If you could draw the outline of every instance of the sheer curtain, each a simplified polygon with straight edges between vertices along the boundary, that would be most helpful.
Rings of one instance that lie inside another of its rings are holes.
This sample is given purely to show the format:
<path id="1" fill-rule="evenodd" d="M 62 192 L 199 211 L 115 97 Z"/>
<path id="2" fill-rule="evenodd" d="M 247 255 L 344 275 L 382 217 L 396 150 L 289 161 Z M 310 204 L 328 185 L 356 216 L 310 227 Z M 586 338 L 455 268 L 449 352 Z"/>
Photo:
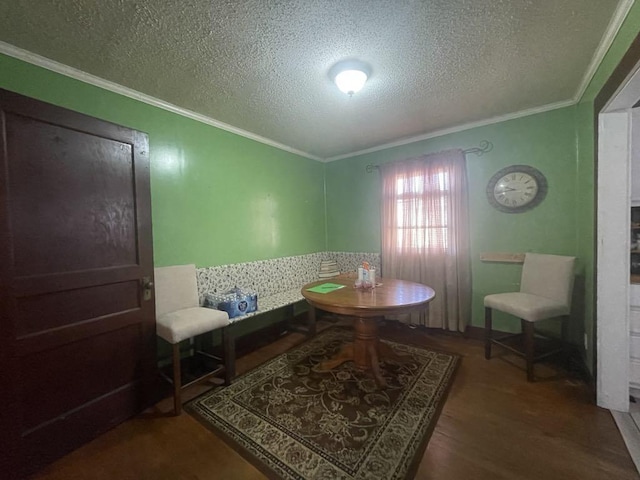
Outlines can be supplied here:
<path id="1" fill-rule="evenodd" d="M 436 291 L 436 298 L 430 303 L 428 315 L 415 314 L 399 317 L 403 322 L 463 332 L 469 322 L 471 298 L 471 271 L 470 267 L 467 186 L 465 158 L 463 150 L 450 150 L 405 161 L 388 163 L 380 167 L 382 178 L 382 243 L 381 248 L 382 274 L 386 277 L 414 281 L 431 286 Z"/>

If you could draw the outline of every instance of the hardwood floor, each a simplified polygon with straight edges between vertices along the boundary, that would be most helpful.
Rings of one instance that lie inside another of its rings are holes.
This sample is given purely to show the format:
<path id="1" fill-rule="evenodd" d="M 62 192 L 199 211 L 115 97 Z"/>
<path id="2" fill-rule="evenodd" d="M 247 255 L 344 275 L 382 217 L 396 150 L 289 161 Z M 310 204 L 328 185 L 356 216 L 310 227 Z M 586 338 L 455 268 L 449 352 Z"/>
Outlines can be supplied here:
<path id="1" fill-rule="evenodd" d="M 507 361 L 510 357 L 498 357 L 486 361 L 481 341 L 440 333 L 428 333 L 390 324 L 382 329 L 381 337 L 420 344 L 432 348 L 458 353 L 463 357 L 449 396 L 415 477 L 420 480 L 579 479 L 640 479 L 609 411 L 595 407 L 585 384 L 544 365 L 536 365 L 536 373 L 541 379 L 534 383 L 527 383 L 524 372 Z M 167 398 L 150 410 L 116 428 L 60 460 L 32 478 L 40 480 L 111 479 L 160 480 L 265 479 L 256 468 L 185 412 L 179 417 L 171 417 L 172 400 Z M 239 359 L 237 367 L 240 374 L 305 340 L 303 335 L 295 333 L 286 336 Z M 184 394 L 194 396 L 207 389 L 207 385 L 195 387 Z"/>

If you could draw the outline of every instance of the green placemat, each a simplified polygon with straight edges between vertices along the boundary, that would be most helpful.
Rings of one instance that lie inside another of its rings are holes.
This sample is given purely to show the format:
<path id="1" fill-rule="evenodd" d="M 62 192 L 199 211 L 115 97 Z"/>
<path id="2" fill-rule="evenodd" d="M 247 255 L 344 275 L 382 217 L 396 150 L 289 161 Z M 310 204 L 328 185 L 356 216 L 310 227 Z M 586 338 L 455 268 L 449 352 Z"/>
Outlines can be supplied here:
<path id="1" fill-rule="evenodd" d="M 324 283 L 308 289 L 306 290 L 309 291 L 316 293 L 328 293 L 345 287 L 345 285 L 338 284 L 332 283 Z"/>

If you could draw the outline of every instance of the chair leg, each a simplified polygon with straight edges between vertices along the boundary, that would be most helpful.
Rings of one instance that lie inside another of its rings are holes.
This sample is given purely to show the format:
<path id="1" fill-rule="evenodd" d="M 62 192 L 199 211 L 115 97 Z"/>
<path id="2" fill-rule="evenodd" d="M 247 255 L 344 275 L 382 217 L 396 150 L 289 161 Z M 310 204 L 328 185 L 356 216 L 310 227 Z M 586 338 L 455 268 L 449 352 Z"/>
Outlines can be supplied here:
<path id="1" fill-rule="evenodd" d="M 565 315 L 561 317 L 561 341 L 563 342 L 563 346 L 568 341 L 569 317 L 568 315 Z"/>
<path id="2" fill-rule="evenodd" d="M 534 381 L 534 323 L 527 321 L 523 321 L 524 333 L 524 341 L 526 365 L 527 379 L 530 382 Z"/>
<path id="3" fill-rule="evenodd" d="M 490 360 L 491 356 L 491 347 L 492 341 L 491 343 L 492 331 L 492 309 L 488 307 L 485 307 L 485 358 Z"/>
<path id="4" fill-rule="evenodd" d="M 222 328 L 222 335 L 223 359 L 225 369 L 225 385 L 230 385 L 235 376 L 235 340 L 232 329 L 232 325 Z"/>
<path id="5" fill-rule="evenodd" d="M 172 345 L 173 354 L 172 352 L 173 364 L 173 378 L 174 400 L 174 413 L 176 416 L 180 415 L 182 406 L 181 401 L 181 387 L 182 383 L 181 378 L 180 347 L 180 343 L 176 343 Z"/>
<path id="6" fill-rule="evenodd" d="M 562 354 L 564 358 L 565 367 L 568 372 L 571 371 L 571 350 L 569 347 L 569 321 L 570 317 L 567 315 L 561 317 L 561 342 Z"/>

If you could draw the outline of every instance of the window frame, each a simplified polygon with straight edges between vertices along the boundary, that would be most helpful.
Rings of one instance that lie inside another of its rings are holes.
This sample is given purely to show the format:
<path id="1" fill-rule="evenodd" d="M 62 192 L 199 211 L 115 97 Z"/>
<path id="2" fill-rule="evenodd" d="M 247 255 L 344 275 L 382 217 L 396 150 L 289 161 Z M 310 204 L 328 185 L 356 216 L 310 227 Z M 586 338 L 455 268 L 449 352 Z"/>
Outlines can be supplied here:
<path id="1" fill-rule="evenodd" d="M 396 174 L 394 180 L 393 199 L 396 212 L 396 224 L 387 227 L 395 229 L 396 250 L 405 252 L 404 243 L 407 232 L 413 236 L 408 246 L 409 252 L 420 253 L 430 251 L 449 251 L 451 245 L 450 232 L 451 227 L 449 211 L 450 205 L 451 183 L 450 174 L 445 168 L 439 167 L 435 173 L 425 172 L 418 172 L 413 175 L 409 174 Z M 426 210 L 428 202 L 434 199 L 441 212 L 438 218 L 442 220 L 437 224 L 429 224 L 429 216 Z M 417 211 L 417 217 L 412 224 L 404 219 L 404 202 L 417 202 L 416 207 L 412 210 Z"/>

